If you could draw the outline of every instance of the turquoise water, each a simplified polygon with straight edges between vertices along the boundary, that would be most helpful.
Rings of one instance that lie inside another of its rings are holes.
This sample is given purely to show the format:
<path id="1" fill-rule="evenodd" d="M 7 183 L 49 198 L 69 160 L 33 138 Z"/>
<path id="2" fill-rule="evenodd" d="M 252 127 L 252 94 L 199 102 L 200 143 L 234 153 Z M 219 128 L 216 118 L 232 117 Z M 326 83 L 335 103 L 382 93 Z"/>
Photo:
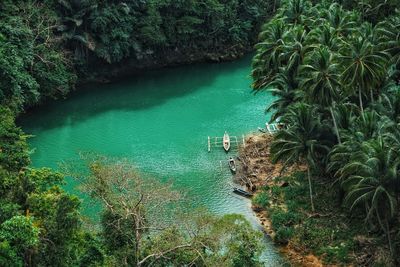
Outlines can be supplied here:
<path id="1" fill-rule="evenodd" d="M 19 123 L 27 133 L 35 135 L 30 140 L 31 147 L 35 149 L 32 159 L 34 166 L 44 166 L 56 168 L 61 161 L 76 159 L 79 152 L 93 152 L 111 156 L 130 158 L 140 171 L 164 180 L 172 180 L 177 189 L 188 193 L 193 204 L 197 206 L 205 206 L 215 214 L 236 213 L 243 214 L 257 226 L 256 219 L 251 211 L 249 201 L 232 193 L 233 182 L 226 160 L 229 155 L 235 155 L 235 148 L 228 155 L 220 148 L 212 148 L 211 153 L 207 152 L 207 136 L 222 136 L 225 131 L 239 138 L 264 124 L 267 118 L 263 111 L 271 99 L 267 94 L 253 95 L 250 89 L 250 56 L 234 62 L 218 64 L 203 64 L 151 71 L 122 81 L 104 85 L 84 86 L 64 100 L 54 101 L 33 110 L 21 118 Z M 278 264 L 280 257 L 275 251 L 271 243 L 267 241 L 268 248 L 265 253 L 266 264 L 270 266 Z M 94 216 L 87 199 L 81 195 L 83 200 L 85 213 Z M 68 180 L 67 190 L 76 193 L 74 180 Z"/>

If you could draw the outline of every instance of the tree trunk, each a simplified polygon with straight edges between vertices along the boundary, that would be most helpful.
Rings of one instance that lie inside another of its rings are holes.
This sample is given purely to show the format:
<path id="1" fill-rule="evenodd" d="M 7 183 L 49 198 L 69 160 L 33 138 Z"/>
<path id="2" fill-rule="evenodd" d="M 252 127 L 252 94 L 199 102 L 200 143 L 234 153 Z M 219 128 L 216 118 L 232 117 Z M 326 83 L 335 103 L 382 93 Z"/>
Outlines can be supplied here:
<path id="1" fill-rule="evenodd" d="M 392 244 L 390 234 L 390 230 L 388 220 L 386 217 L 386 232 L 388 240 L 388 243 L 391 255 L 393 258 L 394 254 Z"/>
<path id="2" fill-rule="evenodd" d="M 359 90 L 359 99 L 360 107 L 362 114 L 364 112 L 362 98 L 361 89 L 360 86 L 358 92 Z"/>
<path id="3" fill-rule="evenodd" d="M 310 200 L 311 204 L 312 212 L 315 212 L 314 204 L 313 200 L 313 196 L 312 187 L 311 180 L 310 167 L 308 166 L 307 170 L 308 176 L 309 188 L 310 196 Z"/>
<path id="4" fill-rule="evenodd" d="M 330 112 L 332 117 L 335 130 L 339 145 L 340 143 L 341 145 L 341 139 L 339 133 L 337 124 L 334 114 L 332 107 L 331 105 L 330 110 Z"/>
<path id="5" fill-rule="evenodd" d="M 135 214 L 137 215 L 135 217 L 135 215 L 133 216 L 134 220 L 135 234 L 135 255 L 136 261 L 137 263 L 141 260 L 139 259 L 140 253 L 140 242 L 141 238 L 140 227 L 140 215 Z"/>
<path id="6" fill-rule="evenodd" d="M 370 92 L 371 102 L 374 103 L 374 98 L 373 91 L 371 88 Z"/>

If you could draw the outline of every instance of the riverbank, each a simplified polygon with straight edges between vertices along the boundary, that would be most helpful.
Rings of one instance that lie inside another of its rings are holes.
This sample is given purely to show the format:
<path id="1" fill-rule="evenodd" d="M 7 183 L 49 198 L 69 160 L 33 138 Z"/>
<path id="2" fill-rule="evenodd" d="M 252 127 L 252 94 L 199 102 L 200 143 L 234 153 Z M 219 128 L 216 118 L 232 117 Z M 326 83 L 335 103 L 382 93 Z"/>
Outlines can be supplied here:
<path id="1" fill-rule="evenodd" d="M 385 249 L 380 239 L 363 235 L 363 222 L 358 218 L 352 218 L 342 210 L 338 196 L 340 192 L 330 184 L 314 184 L 317 213 L 312 213 L 309 203 L 308 188 L 304 173 L 306 165 L 295 165 L 282 169 L 282 164 L 272 164 L 269 152 L 269 145 L 272 140 L 272 136 L 265 134 L 254 134 L 246 137 L 245 146 L 240 149 L 239 154 L 241 161 L 241 170 L 236 177 L 245 177 L 249 179 L 242 179 L 253 185 L 255 189 L 255 195 L 252 200 L 252 207 L 265 230 L 279 247 L 281 251 L 294 266 L 365 266 L 372 262 L 379 262 L 385 264 L 386 256 Z"/>
<path id="2" fill-rule="evenodd" d="M 235 45 L 218 49 L 211 51 L 206 50 L 200 51 L 192 49 L 177 49 L 169 50 L 160 55 L 152 51 L 139 57 L 129 57 L 124 59 L 120 62 L 106 65 L 104 61 L 92 62 L 87 71 L 84 75 L 79 75 L 78 85 L 82 85 L 88 83 L 107 83 L 120 80 L 119 79 L 133 76 L 143 74 L 143 73 L 169 67 L 177 67 L 187 65 L 210 62 L 211 63 L 216 63 L 227 62 L 239 59 L 252 52 L 254 43 L 247 46 L 239 45 Z"/>

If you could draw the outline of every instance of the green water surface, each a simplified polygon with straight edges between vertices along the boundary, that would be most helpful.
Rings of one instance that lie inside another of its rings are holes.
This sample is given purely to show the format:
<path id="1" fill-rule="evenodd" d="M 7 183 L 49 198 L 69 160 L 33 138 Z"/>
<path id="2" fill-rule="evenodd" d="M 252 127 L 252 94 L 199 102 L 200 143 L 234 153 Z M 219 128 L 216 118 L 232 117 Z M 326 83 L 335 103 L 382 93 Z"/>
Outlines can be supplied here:
<path id="1" fill-rule="evenodd" d="M 63 161 L 78 158 L 78 152 L 93 152 L 111 156 L 126 157 L 132 160 L 140 171 L 164 180 L 168 179 L 172 180 L 177 189 L 188 192 L 194 205 L 206 207 L 216 214 L 235 213 L 243 214 L 257 226 L 257 222 L 251 210 L 249 200 L 232 193 L 233 182 L 226 160 L 228 156 L 237 154 L 234 148 L 228 155 L 220 148 L 212 148 L 211 153 L 207 152 L 207 136 L 222 136 L 225 131 L 241 140 L 241 136 L 255 130 L 267 120 L 264 110 L 272 98 L 265 93 L 253 95 L 250 88 L 250 56 L 234 62 L 218 64 L 203 64 L 151 71 L 122 81 L 104 85 L 84 86 L 72 94 L 65 100 L 54 101 L 33 110 L 21 118 L 19 123 L 27 133 L 35 135 L 30 140 L 30 146 L 36 150 L 32 156 L 33 166 L 57 168 L 57 164 Z M 266 266 L 279 266 L 280 257 L 268 241 L 265 256 Z M 81 195 L 83 200 L 84 211 L 88 216 L 95 217 L 98 210 L 92 209 L 86 198 Z M 78 194 L 74 180 L 68 180 L 67 189 L 71 192 Z"/>

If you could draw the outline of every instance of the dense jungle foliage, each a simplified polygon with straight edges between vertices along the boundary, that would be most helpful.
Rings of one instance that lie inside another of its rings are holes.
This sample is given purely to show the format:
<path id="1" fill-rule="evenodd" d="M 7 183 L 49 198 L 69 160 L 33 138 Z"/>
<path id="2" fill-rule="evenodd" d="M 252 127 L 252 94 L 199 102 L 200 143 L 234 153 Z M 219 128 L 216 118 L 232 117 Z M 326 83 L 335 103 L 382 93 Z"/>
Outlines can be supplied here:
<path id="1" fill-rule="evenodd" d="M 32 105 L 48 97 L 54 98 L 66 95 L 76 84 L 77 79 L 85 79 L 103 66 L 123 64 L 132 59 L 139 69 L 142 64 L 153 68 L 165 61 L 171 64 L 175 61 L 189 63 L 194 55 L 194 60 L 205 60 L 207 54 L 214 54 L 218 57 L 230 53 L 241 53 L 250 50 L 256 39 L 259 27 L 272 8 L 268 1 L 256 0 L 235 0 L 223 1 L 213 0 L 199 1 L 189 0 L 179 1 L 161 0 L 139 1 L 63 0 L 29 1 L 21 1 L 5 0 L 0 2 L 0 104 L 6 103 L 19 112 L 23 107 Z M 178 57 L 189 59 L 170 59 L 172 54 Z"/>
<path id="2" fill-rule="evenodd" d="M 64 175 L 45 168 L 39 169 L 30 168 L 29 149 L 26 135 L 15 124 L 16 115 L 46 99 L 64 97 L 72 90 L 78 82 L 96 74 L 97 68 L 123 66 L 129 61 L 134 61 L 138 69 L 205 60 L 211 56 L 233 58 L 251 49 L 257 37 L 259 27 L 271 9 L 267 2 L 259 0 L 212 0 L 200 1 L 186 0 L 180 1 L 158 0 L 143 1 L 81 0 L 46 0 L 42 1 L 2 0 L 0 4 L 0 266 L 139 266 L 172 264 L 176 266 L 186 265 L 207 266 L 256 266 L 261 246 L 259 233 L 253 231 L 248 222 L 240 216 L 233 215 L 217 218 L 204 211 L 190 215 L 183 213 L 174 215 L 181 223 L 169 223 L 157 217 L 163 205 L 175 203 L 178 195 L 153 181 L 151 185 L 131 168 L 129 163 L 95 160 L 87 162 L 86 169 L 90 171 L 88 177 L 80 176 L 88 194 L 102 204 L 99 225 L 94 227 L 80 213 L 80 199 L 62 190 Z M 130 179 L 123 182 L 115 179 L 117 174 L 122 174 Z"/>
<path id="3" fill-rule="evenodd" d="M 304 0 L 288 0 L 277 12 L 273 19 L 263 26 L 253 63 L 253 87 L 257 90 L 266 89 L 276 96 L 276 100 L 266 109 L 273 112 L 271 120 L 278 120 L 286 125 L 286 129 L 278 131 L 271 146 L 271 153 L 275 162 L 282 161 L 285 165 L 297 162 L 306 163 L 309 169 L 304 177 L 308 188 L 309 209 L 300 207 L 291 211 L 297 214 L 299 210 L 313 217 L 334 216 L 321 206 L 330 206 L 334 214 L 341 205 L 346 215 L 354 219 L 350 226 L 356 224 L 365 238 L 375 240 L 370 243 L 385 248 L 387 255 L 379 257 L 382 266 L 398 266 L 400 249 L 399 205 L 400 193 L 400 14 L 398 1 L 343 1 L 343 5 L 326 2 L 314 4 Z M 275 225 L 284 233 L 286 241 L 295 237 L 302 228 L 294 228 L 289 219 Z M 364 257 L 360 265 L 374 265 L 379 263 Z M 288 204 L 292 206 L 296 199 L 287 195 Z M 330 190 L 332 198 L 327 202 L 326 195 Z M 322 248 L 318 245 L 307 249 L 315 250 Z M 346 10 L 350 6 L 359 6 L 358 9 Z M 325 238 L 335 238 L 333 233 Z M 315 225 L 309 229 L 317 229 Z M 372 251 L 378 251 L 374 246 Z"/>
<path id="4" fill-rule="evenodd" d="M 100 226 L 95 228 L 88 224 L 80 212 L 80 199 L 62 190 L 64 175 L 48 169 L 30 169 L 28 138 L 15 124 L 15 116 L 27 108 L 50 98 L 64 97 L 81 80 L 92 75 L 95 67 L 120 66 L 132 60 L 139 68 L 143 65 L 155 67 L 160 62 L 191 62 L 191 58 L 203 60 L 214 55 L 239 54 L 249 49 L 257 37 L 259 25 L 280 5 L 280 1 L 242 0 L 171 1 L 167 0 L 134 1 L 92 0 L 45 0 L 41 1 L 3 0 L 0 4 L 0 266 L 144 266 L 148 265 L 249 266 L 256 265 L 260 249 L 259 236 L 242 217 L 234 215 L 216 218 L 201 211 L 202 216 L 182 214 L 182 228 L 169 224 L 157 225 L 149 208 L 161 202 L 149 192 L 149 186 L 127 163 L 96 159 L 86 163 L 90 174 L 78 176 L 85 186 L 85 191 L 102 204 Z M 398 1 L 343 1 L 344 7 L 353 11 L 346 11 L 338 5 L 320 5 L 313 7 L 306 1 L 293 1 L 264 27 L 255 62 L 255 88 L 266 88 L 272 81 L 275 85 L 275 93 L 281 96 L 275 106 L 283 121 L 293 126 L 279 134 L 277 149 L 287 141 L 306 142 L 305 150 L 282 149 L 294 152 L 287 159 L 304 159 L 309 162 L 313 180 L 336 178 L 346 196 L 344 201 L 360 213 L 366 211 L 371 233 L 384 233 L 393 254 L 398 250 L 398 170 L 397 166 L 399 105 L 396 81 L 399 58 L 398 16 L 393 14 Z M 321 77 L 333 77 L 336 81 L 313 83 L 322 67 L 329 68 Z M 140 185 L 141 191 L 124 194 L 132 181 Z M 160 189 L 161 195 L 167 197 L 166 204 L 174 203 L 176 197 Z M 115 173 L 124 174 L 130 181 L 115 180 Z M 170 59 L 171 54 L 188 60 Z M 332 130 L 333 121 L 337 124 L 337 131 Z M 279 153 L 277 159 L 284 158 L 284 153 Z M 313 88 L 311 94 L 304 88 Z M 141 196 L 149 196 L 144 202 Z M 320 92 L 329 99 L 322 98 Z"/>

